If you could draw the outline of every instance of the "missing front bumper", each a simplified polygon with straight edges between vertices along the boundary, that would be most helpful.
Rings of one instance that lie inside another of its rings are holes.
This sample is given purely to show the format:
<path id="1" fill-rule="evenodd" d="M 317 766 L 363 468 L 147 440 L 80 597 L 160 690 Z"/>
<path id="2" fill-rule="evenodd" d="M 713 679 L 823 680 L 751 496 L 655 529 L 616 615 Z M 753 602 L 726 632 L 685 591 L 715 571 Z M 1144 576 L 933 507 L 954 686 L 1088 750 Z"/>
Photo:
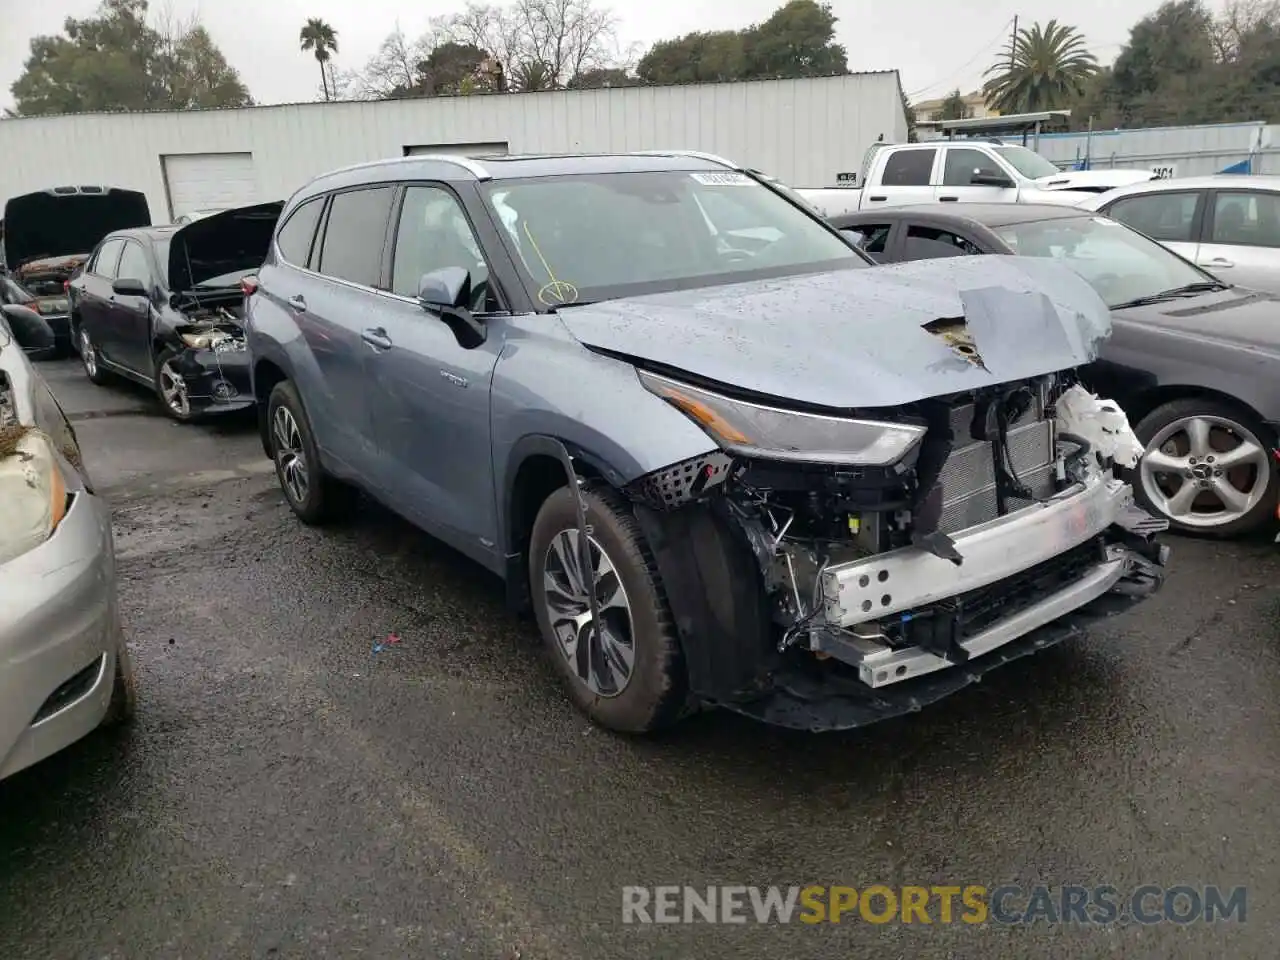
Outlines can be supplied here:
<path id="1" fill-rule="evenodd" d="M 1129 485 L 1099 474 L 1050 499 L 957 534 L 953 540 L 964 562 L 957 565 L 913 546 L 824 570 L 821 579 L 823 616 L 810 631 L 810 650 L 855 668 L 859 681 L 875 690 L 969 662 L 1036 631 L 1114 591 L 1144 596 L 1159 587 L 1166 551 L 1149 540 L 1163 525 L 1136 509 Z"/>

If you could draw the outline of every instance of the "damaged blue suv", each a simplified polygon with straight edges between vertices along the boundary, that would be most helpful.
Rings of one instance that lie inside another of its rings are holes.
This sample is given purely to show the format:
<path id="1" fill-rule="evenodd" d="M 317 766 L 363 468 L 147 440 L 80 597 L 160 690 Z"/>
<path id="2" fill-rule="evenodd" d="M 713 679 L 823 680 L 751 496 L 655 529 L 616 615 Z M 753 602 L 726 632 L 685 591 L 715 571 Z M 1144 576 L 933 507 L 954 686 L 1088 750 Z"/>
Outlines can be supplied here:
<path id="1" fill-rule="evenodd" d="M 413 157 L 354 166 L 318 177 L 288 201 L 246 307 L 245 327 L 263 440 L 291 509 L 313 525 L 346 515 L 361 490 L 504 578 L 512 605 L 531 610 L 572 699 L 597 722 L 619 731 L 649 732 L 701 707 L 723 707 L 778 724 L 816 730 L 854 727 L 918 708 L 974 681 L 989 669 L 1079 632 L 1083 624 L 1131 606 L 1160 587 L 1168 551 L 1154 538 L 1166 525 L 1134 507 L 1132 492 L 1111 470 L 1137 461 L 1124 415 L 1077 384 L 1074 369 L 1091 361 L 1111 329 L 1108 308 L 1076 274 L 1051 262 L 989 256 L 879 268 L 793 197 L 757 173 L 703 153 L 604 156 Z"/>

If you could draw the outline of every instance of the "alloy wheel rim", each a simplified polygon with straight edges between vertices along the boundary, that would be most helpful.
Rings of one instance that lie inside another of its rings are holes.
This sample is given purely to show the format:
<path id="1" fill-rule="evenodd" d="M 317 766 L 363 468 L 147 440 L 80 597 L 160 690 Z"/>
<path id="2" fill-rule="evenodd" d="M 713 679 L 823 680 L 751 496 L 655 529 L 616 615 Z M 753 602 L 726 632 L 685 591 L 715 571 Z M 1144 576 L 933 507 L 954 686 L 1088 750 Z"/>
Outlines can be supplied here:
<path id="1" fill-rule="evenodd" d="M 628 596 L 613 562 L 598 541 L 575 528 L 562 530 L 548 545 L 544 560 L 543 593 L 548 618 L 559 649 L 582 683 L 593 696 L 608 699 L 620 695 L 630 683 L 634 670 L 634 623 Z M 589 591 L 594 591 L 599 623 L 593 623 Z M 583 538 L 590 558 L 589 569 L 584 571 L 582 563 Z"/>
<path id="2" fill-rule="evenodd" d="M 160 370 L 160 378 L 161 392 L 164 400 L 171 410 L 183 417 L 189 416 L 190 408 L 185 381 L 175 368 L 172 360 L 166 360 Z"/>
<path id="3" fill-rule="evenodd" d="M 97 365 L 96 350 L 92 343 L 89 333 L 85 330 L 81 330 L 80 335 L 80 351 L 83 365 L 89 376 L 96 376 L 97 372 Z"/>
<path id="4" fill-rule="evenodd" d="M 1253 510 L 1264 496 L 1269 485 L 1271 465 L 1268 452 L 1257 436 L 1237 421 L 1211 413 L 1178 419 L 1158 431 L 1148 445 L 1140 464 L 1140 477 L 1146 497 L 1167 517 L 1187 528 L 1210 529 L 1236 522 Z"/>
<path id="5" fill-rule="evenodd" d="M 273 420 L 273 432 L 275 443 L 275 457 L 280 479 L 286 493 L 295 504 L 305 503 L 309 486 L 309 478 L 300 431 L 293 415 L 287 407 L 281 406 L 276 409 Z"/>

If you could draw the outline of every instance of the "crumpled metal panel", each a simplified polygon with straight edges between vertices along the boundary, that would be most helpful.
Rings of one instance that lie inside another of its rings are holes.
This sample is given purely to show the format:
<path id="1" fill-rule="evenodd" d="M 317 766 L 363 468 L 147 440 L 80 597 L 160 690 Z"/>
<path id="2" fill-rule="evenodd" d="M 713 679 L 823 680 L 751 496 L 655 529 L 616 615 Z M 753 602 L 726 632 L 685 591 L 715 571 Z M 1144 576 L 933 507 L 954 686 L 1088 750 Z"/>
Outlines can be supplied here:
<path id="1" fill-rule="evenodd" d="M 583 343 L 773 397 L 836 409 L 890 407 L 1077 367 L 1092 361 L 1111 330 L 1111 312 L 1093 289 L 1070 269 L 1046 259 L 984 256 L 962 257 L 749 282 L 608 301 L 561 312 L 558 319 Z M 967 359 L 944 337 L 924 329 L 938 320 L 964 321 L 982 363 Z"/>

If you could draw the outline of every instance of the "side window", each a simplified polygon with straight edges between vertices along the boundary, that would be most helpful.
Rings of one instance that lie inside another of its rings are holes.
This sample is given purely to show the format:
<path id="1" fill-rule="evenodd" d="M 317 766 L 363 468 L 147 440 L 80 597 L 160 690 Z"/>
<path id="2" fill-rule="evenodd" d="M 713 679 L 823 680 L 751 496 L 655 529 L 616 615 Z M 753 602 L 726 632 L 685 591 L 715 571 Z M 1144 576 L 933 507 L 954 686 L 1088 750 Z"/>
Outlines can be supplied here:
<path id="1" fill-rule="evenodd" d="M 887 158 L 882 176 L 882 185 L 887 187 L 892 186 L 928 186 L 937 149 L 903 149 L 892 151 Z"/>
<path id="2" fill-rule="evenodd" d="M 949 231 L 912 224 L 908 229 L 905 242 L 906 259 L 913 260 L 981 254 L 979 248 L 966 238 Z"/>
<path id="3" fill-rule="evenodd" d="M 945 158 L 943 186 L 969 186 L 973 175 L 979 172 L 995 174 L 1001 173 L 997 164 L 984 152 L 968 148 L 947 148 Z"/>
<path id="4" fill-rule="evenodd" d="M 302 204 L 292 212 L 280 229 L 276 241 L 280 252 L 285 262 L 298 266 L 307 267 L 315 233 L 324 204 L 324 197 L 319 197 Z"/>
<path id="5" fill-rule="evenodd" d="M 119 260 L 124 241 L 119 239 L 112 239 L 103 244 L 94 260 L 91 271 L 96 275 L 106 279 L 112 280 L 117 277 L 116 267 Z"/>
<path id="6" fill-rule="evenodd" d="M 869 254 L 880 254 L 884 253 L 888 237 L 891 231 L 891 224 L 864 224 L 857 227 L 845 228 L 842 232 L 849 236 L 860 249 Z"/>
<path id="7" fill-rule="evenodd" d="M 1171 242 L 1192 242 L 1195 215 L 1199 194 L 1195 192 L 1171 192 L 1146 194 L 1118 200 L 1105 211 L 1107 215 L 1157 240 Z"/>
<path id="8" fill-rule="evenodd" d="M 446 189 L 430 186 L 409 186 L 405 192 L 396 233 L 392 275 L 392 292 L 401 296 L 416 297 L 422 275 L 433 271 L 451 267 L 460 267 L 469 270 L 473 294 L 472 308 L 481 311 L 498 309 L 488 291 L 488 269 L 474 233 L 457 198 Z"/>
<path id="9" fill-rule="evenodd" d="M 1280 193 L 1254 192 L 1241 192 L 1237 193 L 1219 192 L 1215 198 L 1213 220 L 1210 242 L 1265 247 L 1280 247 Z"/>
<path id="10" fill-rule="evenodd" d="M 391 186 L 354 190 L 333 195 L 330 212 L 317 269 L 325 275 L 370 287 L 378 287 L 380 279 L 382 254 L 388 218 L 394 191 Z"/>
<path id="11" fill-rule="evenodd" d="M 138 242 L 126 242 L 121 256 L 116 274 L 116 278 L 138 280 L 150 287 L 152 283 L 151 269 L 143 247 Z"/>

